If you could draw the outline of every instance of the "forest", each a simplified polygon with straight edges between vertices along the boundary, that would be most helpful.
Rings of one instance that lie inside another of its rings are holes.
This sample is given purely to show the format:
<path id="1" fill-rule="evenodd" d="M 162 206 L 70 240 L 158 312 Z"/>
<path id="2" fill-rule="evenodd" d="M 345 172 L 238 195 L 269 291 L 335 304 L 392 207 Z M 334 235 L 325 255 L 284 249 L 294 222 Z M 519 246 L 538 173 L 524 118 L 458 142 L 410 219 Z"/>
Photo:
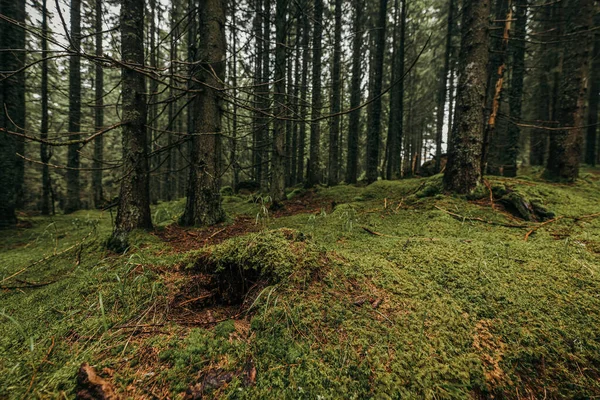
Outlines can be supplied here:
<path id="1" fill-rule="evenodd" d="M 588 399 L 600 396 L 600 185 L 598 122 L 600 95 L 600 2 L 591 0 L 0 0 L 0 399 L 404 398 L 411 399 Z"/>

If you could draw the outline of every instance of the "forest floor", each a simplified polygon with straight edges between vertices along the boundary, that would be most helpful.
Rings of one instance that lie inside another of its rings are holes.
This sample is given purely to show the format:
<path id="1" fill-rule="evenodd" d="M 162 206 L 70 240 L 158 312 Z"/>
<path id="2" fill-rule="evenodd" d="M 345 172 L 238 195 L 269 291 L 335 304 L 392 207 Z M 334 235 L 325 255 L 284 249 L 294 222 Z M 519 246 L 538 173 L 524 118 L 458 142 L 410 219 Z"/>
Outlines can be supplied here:
<path id="1" fill-rule="evenodd" d="M 230 195 L 223 200 L 230 221 L 207 229 L 183 229 L 173 225 L 183 208 L 182 200 L 153 206 L 155 233 L 135 232 L 128 252 L 122 256 L 105 251 L 103 245 L 111 231 L 111 212 L 87 211 L 51 217 L 21 215 L 18 229 L 0 232 L 0 398 L 73 398 L 78 390 L 94 399 L 93 384 L 76 386 L 78 381 L 91 381 L 113 398 L 492 398 L 598 398 L 600 394 L 600 169 L 586 169 L 575 185 L 544 183 L 535 171 L 515 179 L 487 177 L 488 186 L 472 199 L 441 194 L 441 177 L 376 182 L 366 187 L 342 186 L 293 191 L 284 209 L 272 213 L 262 199 Z M 545 221 L 526 221 L 511 215 L 492 193 L 499 187 L 523 194 L 556 214 Z"/>

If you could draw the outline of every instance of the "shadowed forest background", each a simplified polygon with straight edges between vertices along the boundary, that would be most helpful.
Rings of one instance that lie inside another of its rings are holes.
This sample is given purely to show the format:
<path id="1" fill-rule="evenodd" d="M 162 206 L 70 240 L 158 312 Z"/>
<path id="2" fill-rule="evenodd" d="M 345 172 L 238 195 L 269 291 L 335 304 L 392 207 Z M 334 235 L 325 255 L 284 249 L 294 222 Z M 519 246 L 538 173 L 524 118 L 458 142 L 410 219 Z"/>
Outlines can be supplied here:
<path id="1" fill-rule="evenodd" d="M 0 331 L 0 398 L 38 397 L 125 398 L 282 397 L 533 398 L 587 398 L 600 394 L 598 269 L 600 249 L 598 110 L 600 91 L 600 5 L 595 0 L 239 0 L 33 0 L 0 0 Z"/>

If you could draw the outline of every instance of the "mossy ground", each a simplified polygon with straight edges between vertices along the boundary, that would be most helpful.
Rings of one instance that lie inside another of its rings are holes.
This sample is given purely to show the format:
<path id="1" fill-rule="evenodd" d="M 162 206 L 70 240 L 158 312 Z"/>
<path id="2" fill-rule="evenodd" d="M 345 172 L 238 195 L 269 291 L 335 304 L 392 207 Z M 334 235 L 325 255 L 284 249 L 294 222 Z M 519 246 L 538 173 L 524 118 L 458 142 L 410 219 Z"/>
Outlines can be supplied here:
<path id="1" fill-rule="evenodd" d="M 476 200 L 442 195 L 439 176 L 395 182 L 381 181 L 367 187 L 339 186 L 289 196 L 293 203 L 311 199 L 311 211 L 277 218 L 261 200 L 230 196 L 223 203 L 235 227 L 235 217 L 251 218 L 256 231 L 205 249 L 186 252 L 148 233 L 136 233 L 125 256 L 108 253 L 102 247 L 111 230 L 110 214 L 93 211 L 49 218 L 22 216 L 32 226 L 1 232 L 0 259 L 0 357 L 0 398 L 74 398 L 75 373 L 83 361 L 90 362 L 128 398 L 180 398 L 187 389 L 213 397 L 244 398 L 453 398 L 592 398 L 600 395 L 600 218 L 577 218 L 600 212 L 599 170 L 587 170 L 574 186 L 541 182 L 534 173 L 515 179 L 489 178 L 490 188 L 504 185 L 542 203 L 560 219 L 544 224 L 517 220 L 487 200 L 486 191 Z M 204 324 L 183 324 L 168 318 L 175 291 L 189 279 L 187 268 L 206 251 L 228 266 L 256 268 L 264 264 L 274 278 L 263 285 L 246 308 L 234 318 L 217 318 Z M 159 230 L 176 220 L 184 205 L 181 201 L 157 205 L 152 211 Z M 301 245 L 285 231 L 302 236 Z M 188 237 L 204 232 L 189 231 Z"/>

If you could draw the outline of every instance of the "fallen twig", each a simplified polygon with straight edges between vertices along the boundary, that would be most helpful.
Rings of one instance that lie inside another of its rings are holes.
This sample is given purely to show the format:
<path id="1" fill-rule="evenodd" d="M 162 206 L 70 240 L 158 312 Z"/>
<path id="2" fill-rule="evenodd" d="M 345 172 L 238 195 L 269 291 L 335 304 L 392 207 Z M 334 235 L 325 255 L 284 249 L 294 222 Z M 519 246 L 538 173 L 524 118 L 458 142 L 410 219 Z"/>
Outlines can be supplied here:
<path id="1" fill-rule="evenodd" d="M 477 217 L 471 217 L 463 216 L 442 208 L 436 205 L 435 208 L 448 214 L 459 220 L 465 220 L 476 221 L 492 225 L 496 225 L 505 227 L 518 228 L 527 228 L 529 225 L 517 224 L 511 224 L 492 221 L 487 220 Z"/>
<path id="2" fill-rule="evenodd" d="M 599 217 L 600 213 L 593 213 L 595 214 L 590 214 L 586 215 L 573 217 L 574 216 L 560 216 L 543 222 L 529 230 L 524 237 L 524 241 L 527 241 L 531 234 L 538 230 L 540 228 L 544 226 L 562 219 L 571 219 L 575 221 L 579 221 L 585 219 Z"/>

